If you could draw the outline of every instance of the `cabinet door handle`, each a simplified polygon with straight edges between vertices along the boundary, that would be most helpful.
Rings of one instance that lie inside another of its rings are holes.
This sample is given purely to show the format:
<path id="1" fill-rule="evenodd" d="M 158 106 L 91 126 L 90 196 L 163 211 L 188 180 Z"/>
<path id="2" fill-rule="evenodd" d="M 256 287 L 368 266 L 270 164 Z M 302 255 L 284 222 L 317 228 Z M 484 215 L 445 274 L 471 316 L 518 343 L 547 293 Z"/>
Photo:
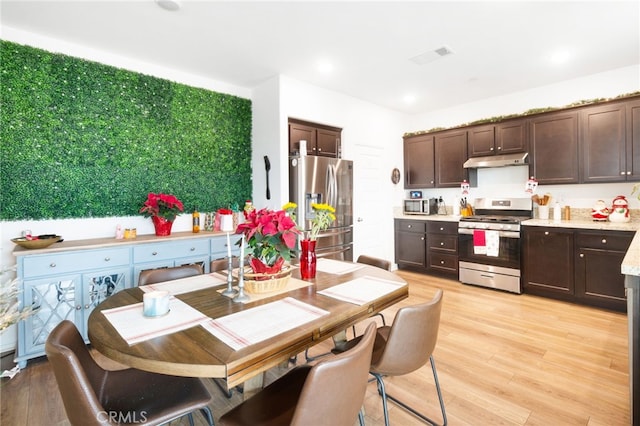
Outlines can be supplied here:
<path id="1" fill-rule="evenodd" d="M 152 255 L 155 256 L 158 254 L 158 253 L 154 251 L 153 253 L 152 251 Z"/>
<path id="2" fill-rule="evenodd" d="M 110 257 L 105 257 L 104 261 L 105 260 L 107 262 L 111 261 L 110 260 Z"/>
<path id="3" fill-rule="evenodd" d="M 56 263 L 51 263 L 50 266 L 51 268 L 55 268 L 57 266 Z"/>
<path id="4" fill-rule="evenodd" d="M 608 243 L 607 242 L 607 241 L 604 237 L 601 242 L 604 244 Z"/>

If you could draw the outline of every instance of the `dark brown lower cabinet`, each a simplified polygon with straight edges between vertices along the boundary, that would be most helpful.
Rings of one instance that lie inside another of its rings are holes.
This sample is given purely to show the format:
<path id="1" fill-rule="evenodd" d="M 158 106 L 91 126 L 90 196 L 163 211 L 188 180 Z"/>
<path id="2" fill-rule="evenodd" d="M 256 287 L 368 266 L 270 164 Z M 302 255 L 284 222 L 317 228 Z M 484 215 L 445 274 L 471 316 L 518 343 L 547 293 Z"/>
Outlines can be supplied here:
<path id="1" fill-rule="evenodd" d="M 438 275 L 446 275 L 457 278 L 458 274 L 457 233 L 457 222 L 421 220 L 395 219 L 395 261 L 400 269 L 408 269 Z"/>
<path id="2" fill-rule="evenodd" d="M 621 263 L 633 237 L 633 232 L 617 231 L 596 231 L 549 227 L 537 227 L 525 226 L 523 234 L 523 284 L 524 292 L 622 312 L 626 312 L 626 301 L 623 276 L 620 271 Z"/>
<path id="3" fill-rule="evenodd" d="M 426 267 L 426 230 L 424 221 L 416 220 L 395 220 L 395 261 L 399 268 L 415 268 L 420 269 Z"/>

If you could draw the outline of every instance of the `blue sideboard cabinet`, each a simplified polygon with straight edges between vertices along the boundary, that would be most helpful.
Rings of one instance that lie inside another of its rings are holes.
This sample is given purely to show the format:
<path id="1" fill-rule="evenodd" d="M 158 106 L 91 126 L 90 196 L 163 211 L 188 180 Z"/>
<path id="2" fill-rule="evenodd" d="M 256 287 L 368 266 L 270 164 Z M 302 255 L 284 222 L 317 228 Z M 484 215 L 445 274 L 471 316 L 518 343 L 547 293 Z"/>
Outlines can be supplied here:
<path id="1" fill-rule="evenodd" d="M 48 335 L 57 324 L 66 319 L 75 323 L 83 337 L 87 340 L 87 321 L 92 310 L 107 297 L 123 289 L 137 286 L 139 274 L 142 270 L 196 263 L 202 264 L 205 272 L 209 272 L 209 262 L 226 256 L 228 252 L 226 234 L 217 232 L 205 232 L 197 234 L 182 232 L 166 237 L 156 237 L 152 235 L 144 235 L 131 240 L 97 239 L 72 241 L 57 243 L 45 249 L 31 250 L 16 247 L 13 252 L 16 258 L 18 277 L 21 281 L 22 291 L 19 296 L 20 306 L 33 306 L 34 314 L 18 323 L 18 340 L 15 360 L 21 368 L 25 367 L 28 360 L 45 354 L 44 347 Z M 235 243 L 238 238 L 231 237 L 232 253 L 237 255 L 239 250 Z"/>

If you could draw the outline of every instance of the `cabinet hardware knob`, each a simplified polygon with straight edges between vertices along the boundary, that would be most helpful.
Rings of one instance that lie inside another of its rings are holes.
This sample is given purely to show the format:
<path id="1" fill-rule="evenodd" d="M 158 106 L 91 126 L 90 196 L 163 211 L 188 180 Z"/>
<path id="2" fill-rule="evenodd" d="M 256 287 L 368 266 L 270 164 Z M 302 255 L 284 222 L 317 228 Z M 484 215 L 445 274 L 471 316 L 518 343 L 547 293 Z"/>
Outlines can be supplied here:
<path id="1" fill-rule="evenodd" d="M 492 147 L 491 146 L 490 151 L 493 151 L 495 149 Z"/>
<path id="2" fill-rule="evenodd" d="M 546 231 L 545 230 L 544 235 L 549 235 L 549 233 L 550 232 Z"/>
<path id="3" fill-rule="evenodd" d="M 80 305 L 78 305 L 74 308 L 77 310 L 81 310 L 82 308 L 82 306 Z"/>
<path id="4" fill-rule="evenodd" d="M 50 266 L 52 268 L 56 267 L 57 266 L 56 263 L 51 263 Z"/>
<path id="5" fill-rule="evenodd" d="M 110 260 L 110 257 L 105 257 L 104 261 L 105 260 L 107 262 L 111 261 Z"/>
<path id="6" fill-rule="evenodd" d="M 88 310 L 90 307 L 89 303 L 88 305 L 87 303 L 85 306 L 85 310 L 86 308 Z"/>
<path id="7" fill-rule="evenodd" d="M 321 151 L 323 150 L 320 148 L 318 148 L 319 153 Z"/>
<path id="8" fill-rule="evenodd" d="M 423 237 L 421 237 L 421 240 L 423 241 L 426 239 Z"/>
<path id="9" fill-rule="evenodd" d="M 631 175 L 631 171 L 627 171 L 626 173 L 627 175 Z"/>
<path id="10" fill-rule="evenodd" d="M 584 254 L 582 253 L 580 253 L 579 257 L 582 258 L 584 258 Z"/>
<path id="11" fill-rule="evenodd" d="M 190 251 L 195 251 L 195 247 L 191 247 L 193 248 L 190 248 Z"/>
<path id="12" fill-rule="evenodd" d="M 603 238 L 602 241 L 603 244 L 606 244 L 607 242 L 607 240 Z"/>
<path id="13" fill-rule="evenodd" d="M 444 242 L 440 242 L 440 246 L 444 246 Z"/>
<path id="14" fill-rule="evenodd" d="M 432 184 L 435 182 L 432 180 L 429 182 Z"/>
<path id="15" fill-rule="evenodd" d="M 624 176 L 626 174 L 625 171 L 621 171 L 620 174 L 620 175 Z"/>
<path id="16" fill-rule="evenodd" d="M 441 226 L 440 231 L 443 231 L 444 229 L 444 227 L 442 227 Z"/>
<path id="17" fill-rule="evenodd" d="M 152 251 L 152 255 L 154 256 L 158 254 L 158 253 L 154 251 L 153 253 Z"/>
<path id="18" fill-rule="evenodd" d="M 412 225 L 407 225 L 407 228 L 412 228 Z"/>
<path id="19" fill-rule="evenodd" d="M 497 147 L 497 150 L 501 150 L 501 147 Z"/>
<path id="20" fill-rule="evenodd" d="M 445 263 L 443 259 L 442 261 L 441 259 L 440 264 L 444 265 Z"/>

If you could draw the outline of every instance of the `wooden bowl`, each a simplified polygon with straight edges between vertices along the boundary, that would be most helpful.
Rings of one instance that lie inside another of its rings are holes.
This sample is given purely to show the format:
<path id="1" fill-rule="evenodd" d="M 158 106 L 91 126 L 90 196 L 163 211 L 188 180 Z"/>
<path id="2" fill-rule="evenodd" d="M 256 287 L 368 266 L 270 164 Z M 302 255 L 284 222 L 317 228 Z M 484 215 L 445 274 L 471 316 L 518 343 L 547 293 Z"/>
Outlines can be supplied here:
<path id="1" fill-rule="evenodd" d="M 14 238 L 11 241 L 20 246 L 27 249 L 40 249 L 48 247 L 53 244 L 57 242 L 61 239 L 61 236 L 53 235 L 55 236 L 49 236 L 49 235 L 44 238 L 40 238 L 32 240 L 28 240 L 24 237 Z"/>

